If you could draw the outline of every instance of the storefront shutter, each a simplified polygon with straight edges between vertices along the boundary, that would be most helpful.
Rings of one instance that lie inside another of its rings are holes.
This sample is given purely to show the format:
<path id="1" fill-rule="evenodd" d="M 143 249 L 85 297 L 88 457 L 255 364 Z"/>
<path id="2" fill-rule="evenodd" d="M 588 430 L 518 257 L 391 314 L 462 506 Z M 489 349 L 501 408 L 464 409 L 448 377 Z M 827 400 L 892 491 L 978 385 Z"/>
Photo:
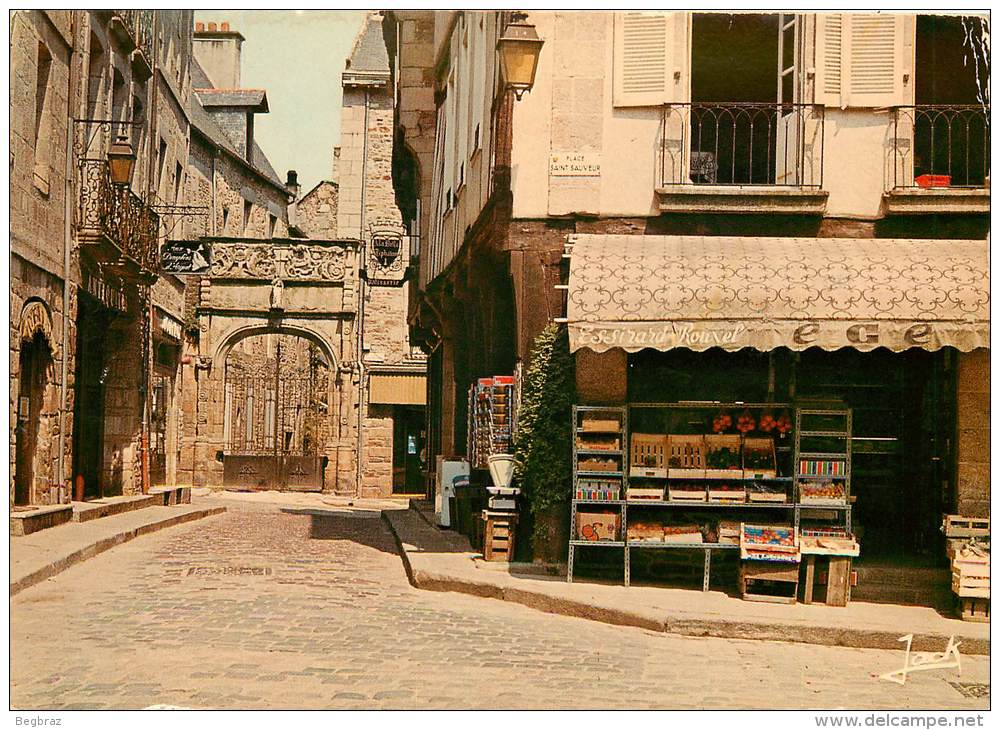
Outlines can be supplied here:
<path id="1" fill-rule="evenodd" d="M 882 107 L 912 103 L 912 64 L 914 24 L 911 16 L 895 14 L 843 13 L 820 15 L 817 20 L 817 102 L 828 106 L 853 107 Z"/>
<path id="2" fill-rule="evenodd" d="M 689 51 L 688 14 L 679 12 L 650 13 L 631 12 L 616 14 L 614 40 L 614 106 L 652 106 L 670 102 L 686 101 L 687 71 Z"/>

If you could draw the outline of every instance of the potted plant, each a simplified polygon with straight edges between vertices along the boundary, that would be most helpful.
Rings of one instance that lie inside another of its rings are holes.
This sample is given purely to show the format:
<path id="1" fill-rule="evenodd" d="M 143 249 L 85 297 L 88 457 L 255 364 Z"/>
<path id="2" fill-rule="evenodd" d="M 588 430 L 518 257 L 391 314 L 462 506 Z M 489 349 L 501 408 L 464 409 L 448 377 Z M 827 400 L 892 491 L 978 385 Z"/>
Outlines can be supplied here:
<path id="1" fill-rule="evenodd" d="M 568 338 L 565 328 L 550 323 L 534 341 L 530 363 L 525 372 L 515 438 L 516 478 L 532 519 L 533 528 L 531 538 L 534 561 L 548 563 L 561 562 L 566 559 L 569 535 L 569 505 L 572 492 L 572 407 L 575 396 L 574 360 L 569 351 Z"/>

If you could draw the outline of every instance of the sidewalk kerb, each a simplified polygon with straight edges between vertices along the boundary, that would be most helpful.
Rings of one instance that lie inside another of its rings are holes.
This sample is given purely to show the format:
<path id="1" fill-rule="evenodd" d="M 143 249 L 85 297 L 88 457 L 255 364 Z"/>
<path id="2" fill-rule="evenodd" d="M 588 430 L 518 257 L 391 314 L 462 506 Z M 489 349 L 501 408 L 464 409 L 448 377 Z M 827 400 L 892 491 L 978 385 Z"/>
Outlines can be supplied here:
<path id="1" fill-rule="evenodd" d="M 54 576 L 77 564 L 94 557 L 116 546 L 130 541 L 139 536 L 152 533 L 170 527 L 226 512 L 226 507 L 217 506 L 193 510 L 170 516 L 165 519 L 132 528 L 108 537 L 101 538 L 94 542 L 76 550 L 65 556 L 56 559 L 45 566 L 29 573 L 10 583 L 10 596 L 12 597 L 25 589 Z"/>
<path id="2" fill-rule="evenodd" d="M 687 615 L 652 615 L 646 606 L 632 610 L 561 596 L 555 596 L 540 590 L 502 585 L 506 576 L 502 573 L 485 572 L 474 577 L 426 569 L 413 565 L 413 559 L 421 554 L 415 547 L 404 542 L 396 525 L 387 512 L 383 510 L 382 519 L 394 537 L 409 581 L 416 589 L 457 592 L 478 597 L 508 601 L 546 612 L 591 620 L 609 624 L 693 637 L 710 637 L 728 639 L 776 641 L 854 648 L 900 650 L 899 633 L 882 628 L 854 628 L 768 620 L 753 621 L 735 617 L 731 620 Z M 938 631 L 914 632 L 913 650 L 940 651 L 951 637 Z M 990 651 L 990 639 L 959 635 L 963 654 L 988 655 Z M 416 512 L 422 524 L 430 526 L 417 509 L 399 512 Z M 464 559 L 460 553 L 450 557 Z"/>

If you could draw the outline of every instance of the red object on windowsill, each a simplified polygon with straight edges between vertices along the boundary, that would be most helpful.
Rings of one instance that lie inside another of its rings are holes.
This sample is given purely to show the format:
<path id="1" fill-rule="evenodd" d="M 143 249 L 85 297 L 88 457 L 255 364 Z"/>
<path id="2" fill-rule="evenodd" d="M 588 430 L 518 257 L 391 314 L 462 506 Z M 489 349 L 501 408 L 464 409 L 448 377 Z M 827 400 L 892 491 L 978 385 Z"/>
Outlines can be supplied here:
<path id="1" fill-rule="evenodd" d="M 951 175 L 943 175 L 926 174 L 915 177 L 915 182 L 919 187 L 924 188 L 951 187 Z"/>

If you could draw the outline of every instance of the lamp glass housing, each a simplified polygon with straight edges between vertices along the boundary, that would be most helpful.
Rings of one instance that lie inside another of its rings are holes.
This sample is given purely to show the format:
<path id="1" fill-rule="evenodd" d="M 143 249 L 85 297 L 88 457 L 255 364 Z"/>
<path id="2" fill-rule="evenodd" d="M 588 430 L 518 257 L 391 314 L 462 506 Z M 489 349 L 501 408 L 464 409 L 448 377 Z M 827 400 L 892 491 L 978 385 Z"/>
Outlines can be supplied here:
<path id="1" fill-rule="evenodd" d="M 518 99 L 533 87 L 539 57 L 543 41 L 539 39 L 533 25 L 518 22 L 509 24 L 498 42 L 498 49 L 500 53 L 501 68 L 506 85 L 514 90 Z"/>
<path id="2" fill-rule="evenodd" d="M 136 155 L 128 141 L 120 137 L 111 147 L 108 153 L 108 160 L 111 179 L 113 184 L 119 186 L 125 186 L 130 185 L 133 173 Z"/>

